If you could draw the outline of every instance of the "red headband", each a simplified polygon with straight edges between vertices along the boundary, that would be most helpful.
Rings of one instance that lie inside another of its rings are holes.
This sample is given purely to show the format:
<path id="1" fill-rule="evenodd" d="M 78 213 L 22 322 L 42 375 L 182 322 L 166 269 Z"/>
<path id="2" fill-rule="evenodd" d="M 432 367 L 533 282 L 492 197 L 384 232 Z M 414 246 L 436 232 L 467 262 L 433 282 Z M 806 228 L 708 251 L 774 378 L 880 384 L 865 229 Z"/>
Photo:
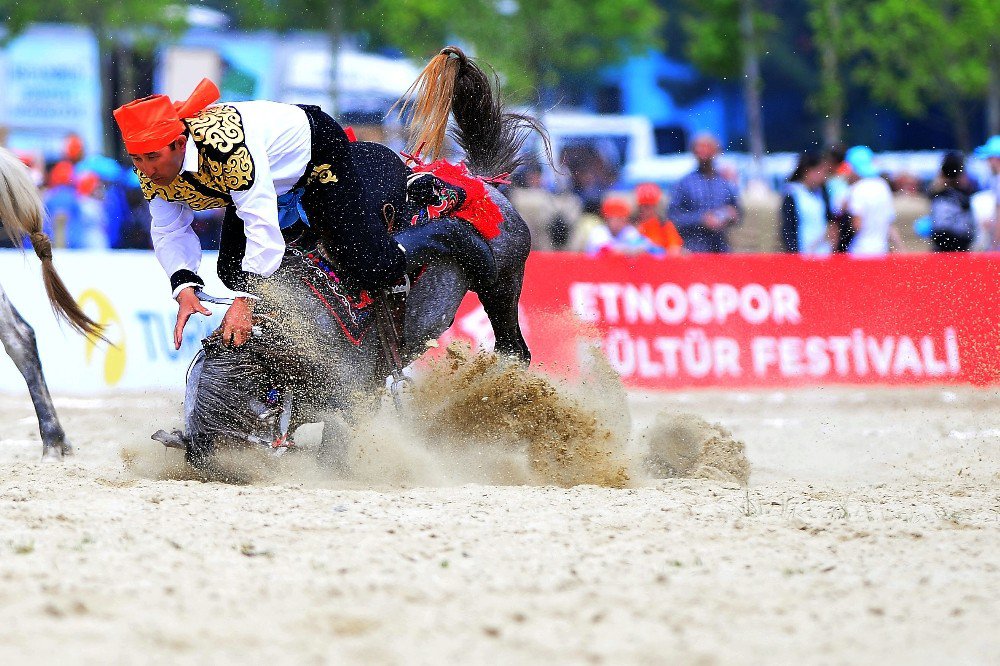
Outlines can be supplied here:
<path id="1" fill-rule="evenodd" d="M 182 119 L 191 117 L 218 100 L 221 96 L 218 87 L 208 79 L 202 79 L 187 100 L 180 102 L 171 102 L 166 95 L 156 95 L 133 101 L 116 109 L 113 114 L 121 132 L 127 151 L 131 154 L 138 154 L 162 150 L 185 131 Z"/>

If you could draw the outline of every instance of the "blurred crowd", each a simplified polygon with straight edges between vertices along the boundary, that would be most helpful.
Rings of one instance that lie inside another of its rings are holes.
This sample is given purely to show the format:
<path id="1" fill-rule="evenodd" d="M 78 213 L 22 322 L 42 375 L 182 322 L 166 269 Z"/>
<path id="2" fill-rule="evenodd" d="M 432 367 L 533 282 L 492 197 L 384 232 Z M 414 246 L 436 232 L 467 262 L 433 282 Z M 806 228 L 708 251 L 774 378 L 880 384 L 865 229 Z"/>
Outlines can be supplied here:
<path id="1" fill-rule="evenodd" d="M 891 177 L 878 171 L 876 155 L 867 146 L 834 147 L 821 154 L 804 151 L 780 193 L 769 193 L 764 233 L 773 238 L 767 249 L 816 256 L 841 253 L 863 256 L 881 256 L 902 248 L 901 232 L 923 239 L 922 246 L 933 251 L 1000 250 L 1000 135 L 991 137 L 974 155 L 989 164 L 989 179 L 979 183 L 966 169 L 966 156 L 956 152 L 945 153 L 936 179 L 926 184 L 904 174 Z M 560 189 L 544 185 L 541 166 L 532 163 L 516 172 L 507 195 L 531 228 L 533 249 L 574 251 L 594 255 L 619 254 L 677 255 L 683 253 L 723 253 L 732 251 L 731 235 L 743 224 L 752 192 L 739 190 L 737 174 L 719 166 L 720 145 L 712 135 L 702 134 L 692 139 L 691 150 L 698 166 L 674 185 L 668 194 L 656 183 L 644 183 L 630 190 L 615 189 L 615 174 L 582 151 L 564 151 L 560 165 L 568 180 Z M 105 156 L 87 154 L 79 136 L 67 136 L 60 157 L 48 163 L 33 155 L 21 155 L 35 177 L 48 212 L 46 227 L 55 247 L 83 249 L 150 249 L 149 215 L 134 171 Z M 223 210 L 196 212 L 194 226 L 205 249 L 218 249 Z M 920 202 L 921 214 L 902 229 L 898 215 L 901 197 Z M 10 243 L 0 234 L 0 243 Z"/>
<path id="2" fill-rule="evenodd" d="M 799 155 L 795 169 L 778 193 L 740 192 L 737 175 L 718 166 L 719 143 L 712 135 L 704 134 L 694 137 L 690 148 L 698 166 L 675 184 L 669 194 L 653 183 L 645 183 L 625 192 L 614 188 L 613 179 L 605 178 L 606 190 L 596 189 L 601 173 L 588 175 L 575 171 L 564 191 L 554 192 L 542 185 L 542 168 L 531 164 L 517 173 L 509 197 L 531 227 L 534 249 L 584 252 L 592 255 L 629 254 L 675 255 L 681 253 L 723 253 L 732 251 L 731 235 L 739 230 L 747 211 L 746 198 L 768 202 L 769 214 L 763 215 L 773 242 L 760 244 L 768 249 L 815 256 L 843 253 L 859 256 L 881 256 L 904 248 L 903 234 L 923 240 L 906 248 L 939 251 L 1000 250 L 1000 136 L 992 137 L 974 153 L 989 165 L 989 178 L 981 183 L 966 170 L 966 156 L 955 151 L 944 154 L 937 176 L 928 184 L 906 174 L 891 176 L 878 170 L 876 154 L 867 146 L 835 146 L 823 153 L 805 152 Z M 900 219 L 901 202 L 914 202 L 922 214 L 915 219 Z"/>
<path id="3" fill-rule="evenodd" d="M 152 249 L 149 213 L 133 169 L 103 155 L 87 154 L 82 139 L 76 135 L 69 135 L 64 140 L 61 154 L 49 161 L 36 154 L 18 153 L 21 159 L 29 169 L 42 197 L 47 213 L 44 229 L 52 240 L 53 247 L 75 249 Z M 205 249 L 218 249 L 223 211 L 196 212 L 194 226 Z M 10 247 L 12 242 L 0 233 L 0 247 Z"/>

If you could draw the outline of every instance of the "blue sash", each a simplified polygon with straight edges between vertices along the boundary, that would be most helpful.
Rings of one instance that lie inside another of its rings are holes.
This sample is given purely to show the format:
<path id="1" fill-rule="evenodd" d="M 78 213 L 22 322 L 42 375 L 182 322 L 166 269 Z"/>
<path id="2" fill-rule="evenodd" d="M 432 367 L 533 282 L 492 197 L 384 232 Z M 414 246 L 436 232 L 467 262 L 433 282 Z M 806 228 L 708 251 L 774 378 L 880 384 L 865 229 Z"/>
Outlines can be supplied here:
<path id="1" fill-rule="evenodd" d="M 305 191 L 305 187 L 301 186 L 290 190 L 277 198 L 279 225 L 281 229 L 285 229 L 300 221 L 309 226 L 309 221 L 301 201 Z"/>

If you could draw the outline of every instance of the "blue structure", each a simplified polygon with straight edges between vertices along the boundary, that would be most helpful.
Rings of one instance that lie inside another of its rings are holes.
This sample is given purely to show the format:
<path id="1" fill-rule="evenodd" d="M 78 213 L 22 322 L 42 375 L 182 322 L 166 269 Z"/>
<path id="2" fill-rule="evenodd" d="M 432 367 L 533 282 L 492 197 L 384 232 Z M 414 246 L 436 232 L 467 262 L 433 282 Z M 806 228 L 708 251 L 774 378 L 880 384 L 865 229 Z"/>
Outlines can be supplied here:
<path id="1" fill-rule="evenodd" d="M 717 136 L 724 146 L 743 139 L 746 129 L 741 95 L 737 86 L 712 80 L 702 76 L 693 66 L 652 51 L 644 56 L 631 58 L 623 65 L 607 69 L 602 77 L 606 86 L 619 88 L 619 109 L 602 109 L 602 111 L 640 115 L 649 118 L 655 127 L 658 153 L 684 152 L 691 136 L 704 130 Z"/>

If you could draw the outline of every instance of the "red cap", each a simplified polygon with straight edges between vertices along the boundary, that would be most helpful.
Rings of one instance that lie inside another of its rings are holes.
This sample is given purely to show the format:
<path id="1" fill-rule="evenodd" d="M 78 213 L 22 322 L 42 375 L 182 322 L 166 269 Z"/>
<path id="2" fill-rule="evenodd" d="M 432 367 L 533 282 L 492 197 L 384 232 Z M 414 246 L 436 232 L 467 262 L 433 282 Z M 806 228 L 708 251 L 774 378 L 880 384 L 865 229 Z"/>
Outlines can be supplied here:
<path id="1" fill-rule="evenodd" d="M 75 134 L 71 134 L 66 137 L 64 144 L 64 157 L 74 162 L 78 162 L 83 158 L 84 150 L 84 145 L 80 136 Z"/>
<path id="2" fill-rule="evenodd" d="M 171 102 L 166 95 L 156 95 L 133 101 L 116 109 L 113 114 L 121 132 L 127 151 L 131 154 L 135 154 L 158 151 L 164 148 L 184 132 L 184 125 L 180 120 L 193 116 L 220 98 L 219 88 L 210 79 L 202 79 L 188 99 L 182 102 Z"/>
<path id="3" fill-rule="evenodd" d="M 605 218 L 628 217 L 631 213 L 629 202 L 624 198 L 615 196 L 611 196 L 604 200 L 601 207 L 601 215 Z"/>
<path id="4" fill-rule="evenodd" d="M 48 185 L 52 187 L 68 185 L 72 184 L 74 175 L 74 168 L 71 162 L 67 161 L 59 161 L 52 169 L 49 174 L 48 181 Z"/>
<path id="5" fill-rule="evenodd" d="M 656 205 L 660 202 L 662 195 L 662 190 L 656 183 L 644 183 L 637 186 L 635 192 L 637 204 L 641 206 L 651 206 Z"/>
<path id="6" fill-rule="evenodd" d="M 77 193 L 85 197 L 91 195 L 100 183 L 100 178 L 96 173 L 87 171 L 78 177 L 77 184 Z"/>

